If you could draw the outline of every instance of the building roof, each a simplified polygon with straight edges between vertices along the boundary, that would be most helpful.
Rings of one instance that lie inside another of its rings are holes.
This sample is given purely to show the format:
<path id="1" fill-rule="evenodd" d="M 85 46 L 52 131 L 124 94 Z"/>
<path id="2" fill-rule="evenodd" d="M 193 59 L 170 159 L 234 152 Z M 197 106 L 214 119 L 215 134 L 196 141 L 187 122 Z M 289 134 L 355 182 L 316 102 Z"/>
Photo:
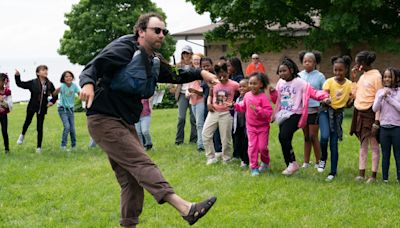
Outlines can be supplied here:
<path id="1" fill-rule="evenodd" d="M 204 33 L 211 31 L 215 28 L 221 25 L 223 23 L 215 23 L 204 26 L 203 26 L 185 31 L 180 32 L 172 34 L 173 37 L 178 40 L 203 40 L 204 38 Z"/>
<path id="2" fill-rule="evenodd" d="M 173 37 L 178 40 L 204 40 L 204 33 L 211 31 L 215 28 L 223 24 L 223 22 L 217 22 L 219 23 L 214 23 L 209 25 L 203 26 L 185 31 L 180 32 L 172 34 Z M 308 30 L 310 27 L 309 25 L 303 22 L 294 22 L 296 23 L 291 23 L 289 24 L 285 27 L 280 27 L 279 24 L 272 25 L 267 28 L 273 31 L 281 31 L 282 34 L 296 36 L 304 36 L 308 35 Z M 314 17 L 316 27 L 317 26 L 319 26 L 320 21 L 320 17 Z"/>

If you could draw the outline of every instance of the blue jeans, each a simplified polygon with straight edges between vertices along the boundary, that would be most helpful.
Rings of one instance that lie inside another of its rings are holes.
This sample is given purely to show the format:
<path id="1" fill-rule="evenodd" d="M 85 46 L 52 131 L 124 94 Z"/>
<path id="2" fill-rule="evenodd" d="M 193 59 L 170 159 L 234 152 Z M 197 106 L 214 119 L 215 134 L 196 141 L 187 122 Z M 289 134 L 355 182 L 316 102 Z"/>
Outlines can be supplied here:
<path id="1" fill-rule="evenodd" d="M 142 145 L 145 146 L 153 146 L 152 141 L 150 133 L 151 116 L 149 114 L 148 116 L 144 116 L 139 119 L 139 122 L 136 123 L 135 126 L 138 136 Z"/>
<path id="2" fill-rule="evenodd" d="M 321 161 L 326 161 L 328 157 L 327 149 L 328 145 L 328 140 L 329 140 L 331 155 L 331 174 L 336 174 L 337 170 L 338 160 L 339 157 L 338 152 L 338 135 L 336 129 L 335 131 L 331 131 L 329 121 L 329 115 L 327 110 L 319 112 L 319 117 L 320 137 L 321 157 Z M 336 126 L 336 120 L 334 120 L 334 126 Z"/>
<path id="3" fill-rule="evenodd" d="M 76 145 L 76 134 L 74 124 L 74 113 L 73 108 L 70 108 L 58 107 L 58 112 L 61 119 L 64 127 L 62 135 L 61 146 L 63 147 L 67 145 L 67 142 L 68 134 L 70 134 L 71 140 L 71 147 L 75 147 Z"/>
<path id="4" fill-rule="evenodd" d="M 381 127 L 380 130 L 380 140 L 382 152 L 382 176 L 384 180 L 388 180 L 388 173 L 390 164 L 391 148 L 392 146 L 393 148 L 396 165 L 397 180 L 399 180 L 400 182 L 400 126 L 395 126 L 397 127 L 389 128 Z"/>
<path id="5" fill-rule="evenodd" d="M 197 136 L 197 147 L 203 149 L 204 149 L 203 141 L 202 138 L 202 134 L 204 122 L 205 121 L 204 116 L 204 110 L 205 110 L 203 101 L 199 103 L 191 106 L 193 114 L 194 114 L 196 122 Z"/>

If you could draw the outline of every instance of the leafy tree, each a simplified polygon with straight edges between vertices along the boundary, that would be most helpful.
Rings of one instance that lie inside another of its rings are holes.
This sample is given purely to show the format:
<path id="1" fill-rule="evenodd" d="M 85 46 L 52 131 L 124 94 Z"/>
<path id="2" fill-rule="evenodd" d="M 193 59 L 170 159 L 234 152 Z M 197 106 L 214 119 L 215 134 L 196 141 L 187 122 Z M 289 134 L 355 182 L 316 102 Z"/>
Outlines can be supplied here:
<path id="1" fill-rule="evenodd" d="M 223 20 L 224 24 L 206 35 L 207 40 L 227 40 L 232 46 L 240 39 L 238 52 L 243 56 L 248 56 L 253 52 L 278 51 L 282 49 L 295 46 L 299 43 L 300 39 L 304 39 L 306 48 L 323 50 L 329 47 L 336 46 L 341 50 L 342 54 L 349 54 L 354 46 L 367 44 L 372 48 L 393 52 L 400 51 L 400 0 L 322 0 L 318 1 L 312 0 L 220 0 L 216 1 L 204 0 L 186 0 L 193 3 L 199 13 L 209 12 L 213 21 Z M 308 25 L 308 36 L 294 37 L 295 28 L 287 26 L 300 23 Z"/>
<path id="2" fill-rule="evenodd" d="M 60 41 L 61 46 L 58 51 L 60 55 L 66 55 L 72 63 L 77 63 L 82 65 L 86 64 L 106 46 L 111 41 L 123 35 L 133 33 L 133 26 L 140 15 L 147 12 L 157 12 L 165 18 L 165 14 L 153 3 L 149 0 L 82 0 L 77 4 L 73 6 L 71 12 L 65 14 L 65 24 L 71 28 L 65 31 L 63 37 Z M 167 59 L 174 53 L 176 41 L 171 36 L 167 36 L 163 46 L 160 51 Z"/>

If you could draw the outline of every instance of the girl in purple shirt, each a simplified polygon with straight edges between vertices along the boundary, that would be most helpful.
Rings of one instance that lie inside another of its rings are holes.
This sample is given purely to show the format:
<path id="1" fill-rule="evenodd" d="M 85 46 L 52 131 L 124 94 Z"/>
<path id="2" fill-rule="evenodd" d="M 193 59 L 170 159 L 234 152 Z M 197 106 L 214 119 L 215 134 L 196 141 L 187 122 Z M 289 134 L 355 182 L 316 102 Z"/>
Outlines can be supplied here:
<path id="1" fill-rule="evenodd" d="M 380 111 L 380 125 L 373 125 L 374 128 L 380 128 L 380 140 L 382 152 L 382 174 L 383 180 L 386 184 L 388 181 L 388 174 L 390 162 L 391 148 L 392 146 L 396 163 L 397 180 L 400 181 L 400 106 L 400 92 L 397 90 L 400 85 L 400 69 L 389 68 L 384 71 L 383 78 L 383 84 L 384 88 L 378 90 L 372 108 L 374 112 Z"/>

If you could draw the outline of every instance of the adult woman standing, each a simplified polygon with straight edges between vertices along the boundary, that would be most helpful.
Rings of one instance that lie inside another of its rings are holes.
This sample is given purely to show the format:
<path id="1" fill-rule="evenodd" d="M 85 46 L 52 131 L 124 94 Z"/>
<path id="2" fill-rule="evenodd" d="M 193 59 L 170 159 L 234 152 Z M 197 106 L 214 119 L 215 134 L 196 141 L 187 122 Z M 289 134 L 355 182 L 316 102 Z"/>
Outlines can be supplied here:
<path id="1" fill-rule="evenodd" d="M 184 133 L 186 118 L 186 114 L 188 108 L 190 112 L 190 122 L 191 126 L 190 135 L 190 143 L 197 143 L 197 135 L 196 120 L 189 103 L 189 99 L 185 93 L 189 86 L 189 83 L 184 83 L 182 84 L 178 84 L 175 90 L 175 98 L 177 102 L 178 108 L 178 119 L 176 136 L 175 143 L 177 145 L 183 144 L 184 140 Z M 183 69 L 189 69 L 194 67 L 192 63 L 192 58 L 193 52 L 190 46 L 187 45 L 182 48 L 181 55 L 181 62 L 177 64 L 177 67 Z"/>

